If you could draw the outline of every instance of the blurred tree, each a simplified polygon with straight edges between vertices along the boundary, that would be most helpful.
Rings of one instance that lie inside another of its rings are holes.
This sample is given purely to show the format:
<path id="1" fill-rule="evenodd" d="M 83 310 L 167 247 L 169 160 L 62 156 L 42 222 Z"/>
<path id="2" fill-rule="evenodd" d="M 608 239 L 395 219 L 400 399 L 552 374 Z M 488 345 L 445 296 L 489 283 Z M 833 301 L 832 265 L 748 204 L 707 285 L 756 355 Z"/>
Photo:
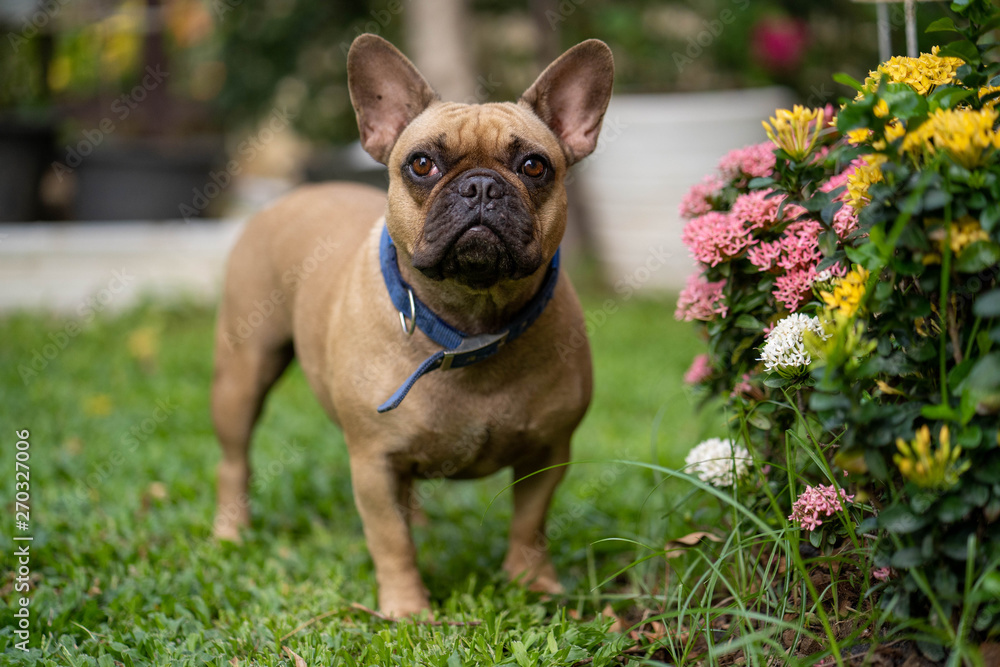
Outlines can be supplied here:
<path id="1" fill-rule="evenodd" d="M 252 120 L 278 106 L 296 113 L 295 127 L 312 141 L 338 143 L 356 139 L 356 129 L 346 89 L 345 57 L 352 39 L 365 31 L 379 34 L 402 46 L 447 98 L 483 101 L 515 98 L 553 56 L 582 39 L 597 37 L 609 43 L 616 56 L 616 90 L 628 92 L 676 92 L 781 84 L 793 88 L 810 105 L 837 101 L 831 75 L 842 70 L 861 78 L 877 64 L 874 10 L 870 4 L 839 0 L 823 3 L 806 0 L 685 0 L 667 3 L 657 0 L 250 0 L 205 0 L 217 22 L 225 77 L 218 103 L 230 121 Z M 928 50 L 934 39 L 921 29 L 947 11 L 933 3 L 920 4 L 921 48 Z M 902 5 L 893 7 L 892 26 L 902 44 Z M 471 92 L 457 85 L 452 93 L 452 73 L 456 81 L 472 82 Z"/>
<path id="2" fill-rule="evenodd" d="M 475 78 L 472 72 L 472 63 L 469 27 L 470 19 L 466 0 L 422 0 L 408 3 L 404 14 L 407 41 L 404 50 L 422 73 L 444 100 L 461 101 L 476 101 Z"/>

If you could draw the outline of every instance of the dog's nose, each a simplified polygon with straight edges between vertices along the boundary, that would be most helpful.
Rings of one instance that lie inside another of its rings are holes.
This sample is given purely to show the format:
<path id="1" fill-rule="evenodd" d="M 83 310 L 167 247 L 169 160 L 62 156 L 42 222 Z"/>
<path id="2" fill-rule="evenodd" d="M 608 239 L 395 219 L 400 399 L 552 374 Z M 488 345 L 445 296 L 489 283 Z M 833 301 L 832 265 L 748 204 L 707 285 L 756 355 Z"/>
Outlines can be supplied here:
<path id="1" fill-rule="evenodd" d="M 483 201 L 491 199 L 501 199 L 504 195 L 504 188 L 501 182 L 494 176 L 482 172 L 466 174 L 462 179 L 458 187 L 459 194 L 463 197 Z"/>

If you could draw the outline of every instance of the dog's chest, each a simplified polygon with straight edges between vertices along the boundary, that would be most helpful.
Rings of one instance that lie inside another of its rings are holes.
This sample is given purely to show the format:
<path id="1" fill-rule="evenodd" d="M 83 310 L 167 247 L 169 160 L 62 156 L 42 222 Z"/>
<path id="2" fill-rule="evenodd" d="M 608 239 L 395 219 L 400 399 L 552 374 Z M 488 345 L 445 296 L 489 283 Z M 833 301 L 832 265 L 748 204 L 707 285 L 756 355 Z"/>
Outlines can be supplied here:
<path id="1" fill-rule="evenodd" d="M 491 474 L 502 468 L 513 465 L 536 451 L 541 442 L 539 429 L 532 427 L 532 416 L 521 410 L 510 409 L 509 404 L 499 403 L 473 413 L 451 410 L 438 413 L 425 420 L 404 451 L 398 453 L 396 459 L 416 477 L 434 477 L 475 478 Z"/>

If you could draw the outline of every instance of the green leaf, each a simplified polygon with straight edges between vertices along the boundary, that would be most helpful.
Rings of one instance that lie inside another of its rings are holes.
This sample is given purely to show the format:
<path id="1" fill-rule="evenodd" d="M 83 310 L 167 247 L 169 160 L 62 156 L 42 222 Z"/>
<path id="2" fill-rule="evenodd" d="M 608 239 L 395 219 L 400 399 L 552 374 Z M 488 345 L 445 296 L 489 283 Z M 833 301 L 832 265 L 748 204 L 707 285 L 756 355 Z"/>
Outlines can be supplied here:
<path id="1" fill-rule="evenodd" d="M 975 44 L 967 40 L 960 40 L 949 44 L 939 50 L 938 57 L 956 57 L 961 59 L 969 65 L 976 65 L 980 63 L 980 56 Z"/>
<path id="2" fill-rule="evenodd" d="M 833 80 L 838 83 L 850 87 L 859 92 L 863 91 L 863 85 L 858 81 L 846 73 L 841 72 L 833 75 Z"/>
<path id="3" fill-rule="evenodd" d="M 961 498 L 957 496 L 950 496 L 942 501 L 939 505 L 936 513 L 939 520 L 944 523 L 953 523 L 967 514 L 972 509 L 971 505 Z"/>
<path id="4" fill-rule="evenodd" d="M 881 480 L 886 480 L 889 476 L 889 471 L 885 459 L 879 451 L 875 449 L 866 449 L 864 453 L 864 460 L 868 467 L 870 473 L 873 478 Z"/>
<path id="5" fill-rule="evenodd" d="M 935 420 L 958 421 L 958 414 L 951 406 L 944 404 L 936 405 L 924 405 L 921 410 L 921 415 L 927 419 Z"/>
<path id="6" fill-rule="evenodd" d="M 927 99 L 920 95 L 907 84 L 896 83 L 898 84 L 889 84 L 880 90 L 880 95 L 888 104 L 891 115 L 902 120 L 920 119 L 926 116 L 928 112 L 928 106 Z"/>
<path id="7" fill-rule="evenodd" d="M 878 517 L 878 523 L 879 527 L 895 534 L 904 534 L 911 533 L 925 526 L 927 522 L 927 517 L 915 514 L 908 506 L 902 504 L 888 506 Z"/>
<path id="8" fill-rule="evenodd" d="M 983 210 L 979 218 L 980 224 L 985 231 L 991 232 L 1000 220 L 1000 203 L 993 203 Z"/>
<path id="9" fill-rule="evenodd" d="M 902 549 L 894 554 L 892 556 L 890 561 L 893 567 L 900 569 L 904 569 L 918 566 L 924 563 L 925 560 L 919 547 L 911 547 Z"/>
<path id="10" fill-rule="evenodd" d="M 534 667 L 535 662 L 529 659 L 525 646 L 521 641 L 515 640 L 511 642 L 511 651 L 515 659 L 520 667 Z"/>
<path id="11" fill-rule="evenodd" d="M 839 394 L 824 393 L 817 391 L 810 396 L 809 405 L 810 409 L 819 412 L 841 409 L 849 409 L 851 406 L 851 402 L 846 396 Z"/>
<path id="12" fill-rule="evenodd" d="M 1000 388 L 1000 352 L 992 352 L 979 360 L 970 372 L 967 380 L 969 389 L 981 392 L 992 392 Z"/>
<path id="13" fill-rule="evenodd" d="M 976 273 L 992 266 L 1000 261 L 1000 244 L 988 240 L 974 242 L 966 246 L 959 255 L 955 264 L 955 269 L 960 272 L 967 273 Z"/>
<path id="14" fill-rule="evenodd" d="M 975 315 L 984 318 L 988 318 L 1000 316 L 1000 288 L 996 288 L 981 295 L 976 299 L 973 309 Z"/>
<path id="15" fill-rule="evenodd" d="M 815 530 L 809 532 L 809 541 L 812 546 L 816 548 L 820 548 L 822 541 L 822 530 Z"/>
<path id="16" fill-rule="evenodd" d="M 936 20 L 929 25 L 924 31 L 928 33 L 933 32 L 957 32 L 957 29 L 953 21 L 950 17 L 944 17 Z"/>
<path id="17" fill-rule="evenodd" d="M 965 449 L 973 449 L 979 446 L 982 442 L 982 430 L 980 426 L 974 424 L 965 426 L 955 434 L 955 444 Z"/>
<path id="18" fill-rule="evenodd" d="M 952 109 L 960 103 L 972 96 L 974 91 L 956 86 L 945 86 L 935 90 L 928 98 L 930 110 L 935 110 L 939 108 Z"/>
<path id="19" fill-rule="evenodd" d="M 760 189 L 770 187 L 775 183 L 775 179 L 768 177 L 757 177 L 750 180 L 747 187 L 752 190 Z"/>
<path id="20" fill-rule="evenodd" d="M 818 240 L 818 245 L 820 250 L 824 257 L 829 257 L 835 253 L 839 244 L 839 239 L 836 233 L 830 229 L 821 233 Z"/>
<path id="21" fill-rule="evenodd" d="M 763 384 L 770 388 L 780 388 L 786 386 L 791 383 L 791 380 L 782 377 L 778 375 L 773 375 L 764 379 Z"/>
<path id="22" fill-rule="evenodd" d="M 749 314 L 742 314 L 734 321 L 734 326 L 738 328 L 759 331 L 763 330 L 764 325 L 761 321 Z"/>
<path id="23" fill-rule="evenodd" d="M 877 247 L 871 243 L 866 243 L 856 248 L 850 247 L 845 248 L 846 255 L 853 263 L 858 264 L 870 271 L 882 268 L 883 264 L 883 259 Z"/>

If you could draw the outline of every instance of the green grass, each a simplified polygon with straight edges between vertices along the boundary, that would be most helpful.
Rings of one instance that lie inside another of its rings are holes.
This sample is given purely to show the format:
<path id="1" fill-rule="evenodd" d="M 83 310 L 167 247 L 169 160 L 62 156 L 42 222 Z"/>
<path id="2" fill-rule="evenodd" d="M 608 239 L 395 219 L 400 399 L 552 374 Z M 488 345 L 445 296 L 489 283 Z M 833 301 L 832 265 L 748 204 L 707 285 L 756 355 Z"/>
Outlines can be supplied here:
<path id="1" fill-rule="evenodd" d="M 438 619 L 482 623 L 439 626 L 388 623 L 350 605 L 376 606 L 373 572 L 353 503 L 344 441 L 317 406 L 297 366 L 281 381 L 268 403 L 254 443 L 253 524 L 243 545 L 216 544 L 211 538 L 215 468 L 219 455 L 208 413 L 213 314 L 199 307 L 147 304 L 119 316 L 89 322 L 26 384 L 19 372 L 70 321 L 31 313 L 0 318 L 0 402 L 3 412 L 4 475 L 0 478 L 0 497 L 7 509 L 1 539 L 9 574 L 15 534 L 32 534 L 30 567 L 33 578 L 29 654 L 14 648 L 18 593 L 12 573 L 3 582 L 0 613 L 0 664 L 229 664 L 292 665 L 286 646 L 311 665 L 373 665 L 572 664 L 589 657 L 595 665 L 615 663 L 628 638 L 606 632 L 610 621 L 596 615 L 610 600 L 619 606 L 643 598 L 662 577 L 662 561 L 626 569 L 647 551 L 630 541 L 655 546 L 705 524 L 712 512 L 688 501 L 692 488 L 663 485 L 653 470 L 605 463 L 618 458 L 679 467 L 688 448 L 724 425 L 698 413 L 680 378 L 701 345 L 689 326 L 672 320 L 672 298 L 658 301 L 627 300 L 591 334 L 597 383 L 592 407 L 575 439 L 573 465 L 552 509 L 553 557 L 568 593 L 549 602 L 506 583 L 500 573 L 509 516 L 509 471 L 485 480 L 423 486 L 429 526 L 415 528 L 421 567 Z M 14 530 L 14 431 L 30 429 L 30 530 Z M 585 294 L 585 308 L 595 313 L 611 294 Z M 152 331 L 152 355 L 140 349 Z M 297 626 L 325 615 L 287 638 Z"/>

